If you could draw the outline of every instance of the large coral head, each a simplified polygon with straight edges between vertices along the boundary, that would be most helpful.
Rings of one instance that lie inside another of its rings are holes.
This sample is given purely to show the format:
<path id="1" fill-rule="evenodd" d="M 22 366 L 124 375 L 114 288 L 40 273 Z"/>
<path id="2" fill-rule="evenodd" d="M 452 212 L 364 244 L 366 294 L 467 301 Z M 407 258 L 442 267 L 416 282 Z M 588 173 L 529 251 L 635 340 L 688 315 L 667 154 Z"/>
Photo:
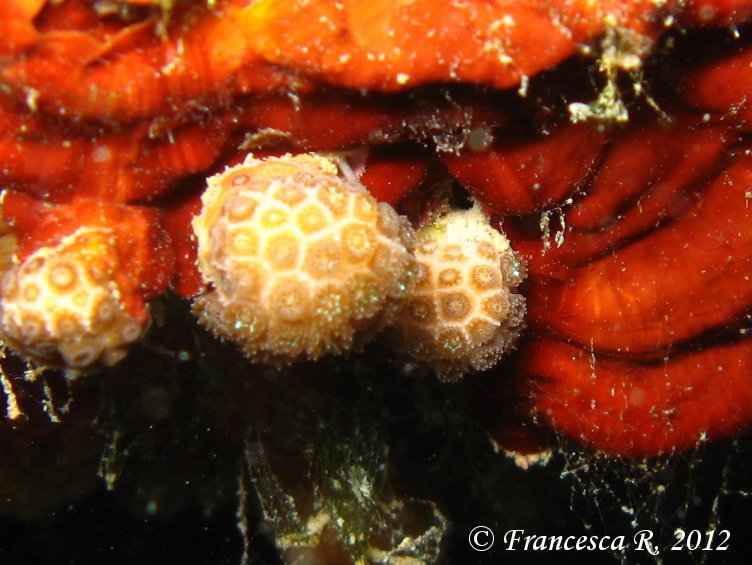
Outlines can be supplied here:
<path id="1" fill-rule="evenodd" d="M 203 197 L 203 210 L 193 223 L 198 242 L 198 266 L 210 290 L 196 299 L 194 308 L 202 323 L 221 337 L 237 342 L 250 360 L 288 363 L 305 358 L 316 359 L 328 353 L 340 353 L 359 345 L 390 321 L 410 283 L 413 267 L 411 227 L 390 206 L 376 201 L 360 185 L 340 177 L 334 161 L 315 155 L 286 156 L 259 160 L 249 156 L 244 163 L 209 179 L 209 186 Z"/>

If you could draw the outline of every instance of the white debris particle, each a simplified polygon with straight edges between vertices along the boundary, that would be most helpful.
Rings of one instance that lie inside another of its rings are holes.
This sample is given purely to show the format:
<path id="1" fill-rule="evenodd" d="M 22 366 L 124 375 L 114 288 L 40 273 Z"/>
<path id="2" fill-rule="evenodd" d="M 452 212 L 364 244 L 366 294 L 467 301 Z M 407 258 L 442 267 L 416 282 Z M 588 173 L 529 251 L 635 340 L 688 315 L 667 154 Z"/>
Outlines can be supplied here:
<path id="1" fill-rule="evenodd" d="M 396 77 L 396 82 L 401 85 L 404 85 L 408 83 L 410 79 L 409 75 L 405 73 L 398 73 Z"/>
<path id="2" fill-rule="evenodd" d="M 523 74 L 520 80 L 520 85 L 517 92 L 520 97 L 525 98 L 527 94 L 529 85 L 529 77 Z"/>
<path id="3" fill-rule="evenodd" d="M 14 420 L 21 416 L 22 412 L 19 407 L 16 396 L 10 381 L 4 372 L 5 371 L 0 370 L 0 386 L 2 386 L 3 392 L 6 398 L 6 415 L 9 419 Z"/>
<path id="4" fill-rule="evenodd" d="M 95 162 L 101 162 L 110 161 L 112 158 L 112 152 L 110 148 L 106 145 L 102 145 L 95 148 L 92 154 L 92 157 Z"/>
<path id="5" fill-rule="evenodd" d="M 28 107 L 32 112 L 36 112 L 38 108 L 37 107 L 37 101 L 40 95 L 40 91 L 36 89 L 32 88 L 26 88 L 26 103 Z"/>

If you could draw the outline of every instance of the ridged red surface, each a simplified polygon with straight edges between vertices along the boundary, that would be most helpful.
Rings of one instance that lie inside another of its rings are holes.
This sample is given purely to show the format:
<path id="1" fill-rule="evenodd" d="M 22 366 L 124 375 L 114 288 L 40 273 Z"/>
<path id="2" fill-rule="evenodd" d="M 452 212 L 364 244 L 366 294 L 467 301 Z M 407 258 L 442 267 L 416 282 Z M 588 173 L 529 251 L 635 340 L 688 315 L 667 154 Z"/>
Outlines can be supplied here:
<path id="1" fill-rule="evenodd" d="M 752 225 L 749 220 L 752 159 L 735 147 L 736 135 L 715 127 L 680 119 L 663 131 L 636 124 L 617 136 L 572 201 L 551 215 L 548 238 L 535 223 L 539 216 L 503 221 L 514 247 L 528 260 L 528 334 L 516 360 L 516 372 L 507 385 L 517 389 L 529 417 L 581 442 L 611 453 L 638 456 L 688 449 L 701 440 L 719 438 L 746 428 L 752 418 L 752 344 L 747 332 L 752 301 Z"/>

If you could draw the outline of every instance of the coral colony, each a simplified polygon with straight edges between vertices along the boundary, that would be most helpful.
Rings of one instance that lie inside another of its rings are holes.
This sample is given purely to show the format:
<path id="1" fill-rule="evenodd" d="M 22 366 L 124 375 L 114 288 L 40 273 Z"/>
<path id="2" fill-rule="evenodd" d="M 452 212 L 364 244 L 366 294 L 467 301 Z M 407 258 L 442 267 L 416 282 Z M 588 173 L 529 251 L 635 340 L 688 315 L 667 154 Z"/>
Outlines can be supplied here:
<path id="1" fill-rule="evenodd" d="M 407 353 L 448 379 L 493 366 L 518 337 L 525 305 L 521 296 L 510 291 L 522 281 L 512 270 L 518 264 L 504 235 L 491 227 L 479 207 L 463 212 L 453 212 L 421 229 L 417 251 L 412 227 L 387 204 L 377 202 L 362 185 L 340 178 L 335 162 L 316 154 L 256 159 L 249 155 L 243 163 L 209 179 L 200 214 L 192 221 L 198 244 L 198 267 L 209 290 L 195 298 L 194 310 L 202 323 L 219 336 L 237 343 L 251 361 L 285 364 L 360 347 L 387 327 L 400 334 Z M 78 229 L 53 246 L 41 248 L 5 272 L 0 335 L 16 352 L 36 361 L 81 369 L 116 363 L 142 334 L 149 320 L 130 317 L 120 299 L 124 293 L 113 276 L 117 263 L 117 235 L 104 227 Z"/>
<path id="2" fill-rule="evenodd" d="M 379 204 L 361 187 L 338 177 L 335 163 L 315 154 L 257 160 L 249 156 L 244 163 L 210 179 L 208 190 L 204 193 L 202 213 L 192 223 L 197 234 L 200 272 L 213 289 L 196 299 L 194 308 L 202 323 L 221 336 L 237 342 L 250 360 L 288 363 L 305 358 L 316 359 L 327 353 L 342 353 L 363 342 L 392 321 L 398 305 L 410 291 L 414 267 L 412 227 L 387 204 Z"/>
<path id="3" fill-rule="evenodd" d="M 468 210 L 452 211 L 420 229 L 417 235 L 417 268 L 414 284 L 394 325 L 397 341 L 409 356 L 428 365 L 443 380 L 454 380 L 473 370 L 484 370 L 493 367 L 515 343 L 522 327 L 524 314 L 524 297 L 513 292 L 523 279 L 521 267 L 504 235 L 491 226 L 478 205 Z"/>

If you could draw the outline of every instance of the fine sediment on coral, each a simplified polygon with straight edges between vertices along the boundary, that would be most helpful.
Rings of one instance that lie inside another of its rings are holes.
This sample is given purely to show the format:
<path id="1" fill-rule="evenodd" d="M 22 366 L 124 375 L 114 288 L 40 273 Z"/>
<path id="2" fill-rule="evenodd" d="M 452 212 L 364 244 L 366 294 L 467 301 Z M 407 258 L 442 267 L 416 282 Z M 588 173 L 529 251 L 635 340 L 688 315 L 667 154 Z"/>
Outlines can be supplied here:
<path id="1" fill-rule="evenodd" d="M 410 358 L 428 366 L 443 380 L 456 380 L 471 371 L 490 369 L 514 345 L 522 329 L 525 310 L 524 297 L 514 292 L 524 278 L 524 270 L 519 259 L 515 256 L 506 237 L 491 226 L 480 206 L 471 209 L 454 211 L 421 229 L 417 235 L 416 259 L 418 263 L 415 288 L 411 292 L 395 324 L 393 335 L 397 347 Z"/>
<path id="2" fill-rule="evenodd" d="M 149 318 L 139 319 L 127 313 L 121 304 L 120 291 L 111 275 L 117 258 L 111 243 L 112 235 L 108 230 L 82 227 L 55 246 L 42 248 L 3 273 L 0 307 L 0 339 L 8 343 L 16 353 L 43 365 L 58 365 L 78 369 L 85 369 L 97 365 L 111 366 L 123 358 L 131 344 L 140 338 L 148 326 Z"/>
<path id="3" fill-rule="evenodd" d="M 211 178 L 202 199 L 203 210 L 193 223 L 198 242 L 198 266 L 210 290 L 195 300 L 194 309 L 202 323 L 218 335 L 237 343 L 252 361 L 287 363 L 305 358 L 316 359 L 328 353 L 341 353 L 357 346 L 389 323 L 410 283 L 413 268 L 411 227 L 386 204 L 379 204 L 359 186 L 338 176 L 335 162 L 312 154 L 259 160 L 249 156 L 244 163 Z"/>

